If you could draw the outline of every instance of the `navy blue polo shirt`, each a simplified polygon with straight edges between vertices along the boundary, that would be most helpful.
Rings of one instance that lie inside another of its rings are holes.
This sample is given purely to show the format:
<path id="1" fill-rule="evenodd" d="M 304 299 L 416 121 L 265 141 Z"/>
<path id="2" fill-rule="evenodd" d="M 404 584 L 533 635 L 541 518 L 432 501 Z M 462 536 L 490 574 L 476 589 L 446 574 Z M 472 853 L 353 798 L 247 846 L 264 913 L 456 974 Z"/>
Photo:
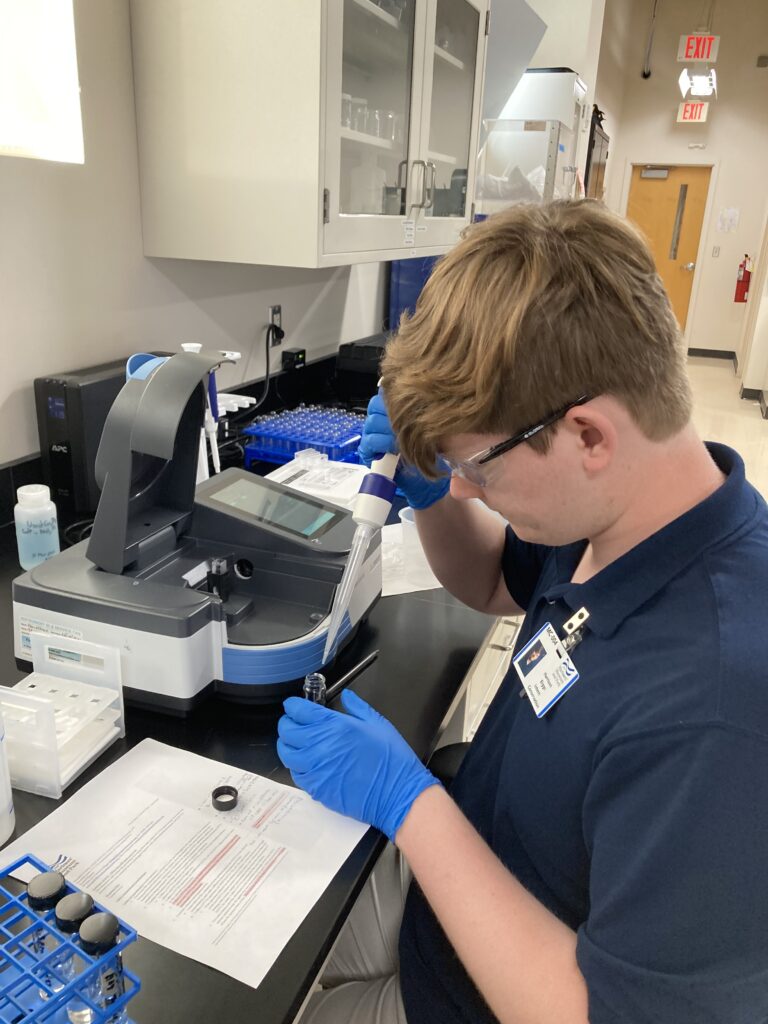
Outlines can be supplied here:
<path id="1" fill-rule="evenodd" d="M 712 444 L 708 449 L 728 479 L 714 494 L 581 585 L 570 582 L 585 547 L 584 542 L 556 549 L 522 543 L 509 530 L 502 564 L 510 594 L 526 612 L 518 649 L 548 620 L 557 630 L 582 605 L 591 613 L 583 641 L 571 653 L 581 677 L 542 720 L 537 720 L 512 668 L 486 716 L 451 790 L 458 804 L 505 865 L 536 898 L 577 933 L 577 961 L 588 985 L 590 1024 L 758 1024 L 768 1016 L 768 507 L 745 479 L 742 459 L 727 447 Z M 410 1024 L 478 1024 L 495 1020 L 459 962 L 416 884 L 408 895 L 400 942 L 402 992 Z M 510 973 L 526 972 L 525 960 L 505 965 Z"/>

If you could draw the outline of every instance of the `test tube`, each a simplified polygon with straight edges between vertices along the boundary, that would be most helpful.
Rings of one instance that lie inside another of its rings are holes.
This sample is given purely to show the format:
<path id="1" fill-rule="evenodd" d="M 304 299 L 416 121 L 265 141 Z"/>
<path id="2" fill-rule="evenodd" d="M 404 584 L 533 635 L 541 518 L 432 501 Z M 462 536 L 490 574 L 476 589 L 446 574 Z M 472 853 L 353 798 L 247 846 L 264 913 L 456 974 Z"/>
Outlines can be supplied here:
<path id="1" fill-rule="evenodd" d="M 38 874 L 29 881 L 27 888 L 28 906 L 37 913 L 42 914 L 54 908 L 65 893 L 66 883 L 63 875 L 57 871 L 51 871 Z M 46 952 L 47 939 L 49 934 L 45 927 L 39 927 L 33 932 L 31 940 L 31 949 L 34 954 L 41 958 Z M 56 979 L 46 972 L 41 979 L 45 985 L 57 990 L 63 987 Z M 43 1000 L 50 998 L 51 993 L 45 989 L 41 988 L 38 993 Z"/>
<path id="2" fill-rule="evenodd" d="M 76 892 L 64 897 L 56 904 L 55 913 L 55 919 L 58 929 L 66 935 L 72 935 L 77 933 L 83 921 L 93 912 L 94 902 L 90 895 L 80 892 Z M 60 958 L 55 961 L 56 971 L 59 979 L 51 986 L 55 991 L 59 991 L 75 977 L 75 961 L 72 950 L 65 947 Z M 41 990 L 40 995 L 45 998 Z"/>
<path id="3" fill-rule="evenodd" d="M 121 953 L 115 952 L 87 984 L 85 994 L 91 1002 L 103 1009 L 107 1009 L 125 993 L 125 984 Z M 82 923 L 79 930 L 80 945 L 85 952 L 94 957 L 103 957 L 117 944 L 119 933 L 119 921 L 112 913 L 98 912 L 86 918 Z M 67 1014 L 71 1024 L 91 1024 L 95 1015 L 90 1006 L 83 1000 L 74 997 L 67 1006 Z M 122 1024 L 128 1017 L 123 1007 L 107 1019 L 108 1024 Z"/>
<path id="4" fill-rule="evenodd" d="M 314 703 L 325 704 L 326 682 L 325 677 L 322 673 L 314 672 L 305 676 L 303 687 L 304 698 Z"/>

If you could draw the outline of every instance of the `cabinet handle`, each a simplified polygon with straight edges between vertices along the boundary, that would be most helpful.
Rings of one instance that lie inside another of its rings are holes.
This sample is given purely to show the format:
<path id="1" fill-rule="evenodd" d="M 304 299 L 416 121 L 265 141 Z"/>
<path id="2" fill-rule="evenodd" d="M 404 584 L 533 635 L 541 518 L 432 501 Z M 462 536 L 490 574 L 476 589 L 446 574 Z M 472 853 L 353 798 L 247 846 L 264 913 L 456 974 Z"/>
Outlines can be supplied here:
<path id="1" fill-rule="evenodd" d="M 398 164 L 396 180 L 396 187 L 400 192 L 400 215 L 407 215 L 406 203 L 408 184 L 408 172 L 407 174 L 408 163 L 407 159 L 403 159 Z M 405 175 L 402 174 L 405 169 Z"/>
<path id="2" fill-rule="evenodd" d="M 427 163 L 424 161 L 419 159 L 413 161 L 414 168 L 420 165 L 423 169 L 422 184 L 422 198 L 420 203 L 413 202 L 411 207 L 426 208 L 427 196 Z"/>
<path id="3" fill-rule="evenodd" d="M 404 159 L 399 162 L 398 167 L 396 183 L 396 187 L 402 189 L 407 188 L 407 175 L 404 183 L 401 183 L 403 169 L 407 169 L 408 160 Z"/>
<path id="4" fill-rule="evenodd" d="M 427 176 L 425 171 L 424 201 L 422 205 L 424 209 L 431 209 L 434 205 L 434 196 L 436 181 L 436 164 L 432 161 L 428 161 L 425 166 L 431 170 L 431 184 L 427 186 Z"/>

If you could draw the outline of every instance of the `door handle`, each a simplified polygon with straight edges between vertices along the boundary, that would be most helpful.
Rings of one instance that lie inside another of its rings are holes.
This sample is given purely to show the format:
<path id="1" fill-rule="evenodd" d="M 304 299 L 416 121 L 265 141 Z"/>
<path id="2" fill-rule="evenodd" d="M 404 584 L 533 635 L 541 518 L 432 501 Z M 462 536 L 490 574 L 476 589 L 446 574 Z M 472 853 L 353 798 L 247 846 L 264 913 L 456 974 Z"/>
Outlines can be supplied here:
<path id="1" fill-rule="evenodd" d="M 427 198 L 427 179 L 428 171 L 427 164 L 424 160 L 418 159 L 413 161 L 413 167 L 421 166 L 423 168 L 422 177 L 422 195 L 421 202 L 413 202 L 411 206 L 423 209 L 426 208 Z"/>
<path id="2" fill-rule="evenodd" d="M 682 270 L 683 269 L 687 271 L 692 271 L 694 270 L 696 265 L 695 262 L 688 262 L 682 266 Z"/>

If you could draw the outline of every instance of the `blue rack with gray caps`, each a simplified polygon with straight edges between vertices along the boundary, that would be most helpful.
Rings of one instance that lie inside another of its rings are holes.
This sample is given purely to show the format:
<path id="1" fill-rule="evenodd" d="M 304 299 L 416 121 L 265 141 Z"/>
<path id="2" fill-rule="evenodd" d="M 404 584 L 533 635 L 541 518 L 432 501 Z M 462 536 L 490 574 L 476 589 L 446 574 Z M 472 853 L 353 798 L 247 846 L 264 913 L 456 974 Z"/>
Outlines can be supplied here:
<path id="1" fill-rule="evenodd" d="M 0 871 L 0 1024 L 18 1024 L 36 1021 L 67 1024 L 130 1024 L 127 1004 L 140 988 L 140 980 L 122 965 L 122 952 L 138 938 L 135 931 L 32 855 L 26 855 Z"/>

